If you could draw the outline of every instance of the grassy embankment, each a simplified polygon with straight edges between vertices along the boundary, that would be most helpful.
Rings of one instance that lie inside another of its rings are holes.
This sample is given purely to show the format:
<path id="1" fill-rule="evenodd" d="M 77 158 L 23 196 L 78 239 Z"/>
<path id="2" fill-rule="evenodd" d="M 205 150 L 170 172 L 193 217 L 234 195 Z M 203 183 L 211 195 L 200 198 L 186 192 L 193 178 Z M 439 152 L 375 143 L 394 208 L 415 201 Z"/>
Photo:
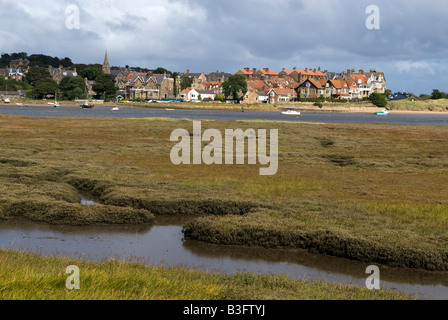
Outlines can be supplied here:
<path id="1" fill-rule="evenodd" d="M 228 129 L 232 128 L 279 129 L 279 170 L 276 176 L 264 177 L 259 175 L 259 166 L 243 165 L 208 166 L 204 165 L 175 166 L 169 161 L 170 150 L 175 143 L 168 141 L 172 130 L 179 127 L 192 131 L 191 121 L 159 119 L 31 119 L 1 115 L 0 120 L 0 216 L 23 216 L 38 221 L 75 224 L 102 223 L 135 223 L 150 222 L 153 214 L 200 214 L 204 215 L 186 224 L 184 230 L 187 237 L 212 243 L 271 247 L 302 248 L 331 255 L 394 266 L 448 271 L 448 148 L 448 127 L 380 125 L 203 121 L 203 130 L 209 128 Z M 79 205 L 78 190 L 92 194 L 101 200 L 101 206 L 87 207 Z"/>
<path id="2" fill-rule="evenodd" d="M 392 300 L 410 299 L 410 297 L 385 290 L 371 290 L 354 286 L 295 280 L 282 276 L 268 276 L 248 274 L 224 275 L 223 274 L 177 268 L 149 267 L 137 262 L 127 263 L 117 261 L 105 262 L 96 262 L 74 261 L 69 259 L 41 257 L 31 254 L 0 250 L 0 300 L 153 300 L 269 300 L 336 299 L 365 300 L 381 299 Z M 66 280 L 69 275 L 64 272 L 69 265 L 77 265 L 80 270 L 80 290 L 66 290 Z"/>

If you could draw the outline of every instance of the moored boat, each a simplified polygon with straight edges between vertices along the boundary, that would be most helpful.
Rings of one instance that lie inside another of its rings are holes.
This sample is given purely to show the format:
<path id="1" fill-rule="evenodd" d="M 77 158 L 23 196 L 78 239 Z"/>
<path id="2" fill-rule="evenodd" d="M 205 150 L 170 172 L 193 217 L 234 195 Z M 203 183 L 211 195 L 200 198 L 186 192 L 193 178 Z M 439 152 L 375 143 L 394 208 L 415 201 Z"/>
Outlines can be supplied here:
<path id="1" fill-rule="evenodd" d="M 379 112 L 376 112 L 375 115 L 389 115 L 389 111 L 387 109 L 383 109 Z"/>

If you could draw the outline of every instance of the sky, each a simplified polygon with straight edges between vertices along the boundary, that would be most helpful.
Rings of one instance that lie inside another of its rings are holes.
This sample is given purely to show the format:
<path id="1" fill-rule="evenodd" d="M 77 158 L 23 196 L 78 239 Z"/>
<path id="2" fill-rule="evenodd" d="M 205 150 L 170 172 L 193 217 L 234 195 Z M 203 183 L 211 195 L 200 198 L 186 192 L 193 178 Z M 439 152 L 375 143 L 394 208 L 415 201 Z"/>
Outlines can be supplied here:
<path id="1" fill-rule="evenodd" d="M 153 69 L 160 67 L 173 71 L 209 72 L 222 71 L 233 73 L 242 68 L 271 68 L 278 72 L 284 68 L 289 69 L 320 68 L 324 70 L 339 72 L 349 69 L 373 70 L 385 72 L 388 88 L 394 92 L 403 91 L 419 94 L 430 94 L 434 88 L 448 92 L 448 0 L 417 1 L 413 0 L 322 0 L 318 1 L 304 0 L 135 0 L 129 1 L 107 0 L 0 0 L 0 53 L 21 52 L 71 58 L 74 63 L 102 63 L 107 49 L 110 65 L 115 66 L 129 66 Z M 375 11 L 367 10 L 370 5 L 375 6 Z"/>

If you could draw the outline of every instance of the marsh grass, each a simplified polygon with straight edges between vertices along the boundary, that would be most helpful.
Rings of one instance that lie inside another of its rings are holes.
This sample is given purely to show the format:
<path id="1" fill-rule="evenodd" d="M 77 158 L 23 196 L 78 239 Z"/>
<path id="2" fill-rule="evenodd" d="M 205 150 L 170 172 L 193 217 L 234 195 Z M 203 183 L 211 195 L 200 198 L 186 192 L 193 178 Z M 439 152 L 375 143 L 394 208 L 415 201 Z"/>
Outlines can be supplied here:
<path id="1" fill-rule="evenodd" d="M 199 269 L 188 269 L 177 267 L 148 266 L 138 261 L 124 262 L 117 260 L 102 262 L 89 262 L 65 258 L 43 257 L 27 253 L 21 253 L 8 250 L 0 250 L 0 299 L 5 300 L 288 300 L 321 299 L 341 300 L 345 299 L 358 300 L 407 300 L 411 297 L 386 290 L 373 290 L 349 285 L 331 284 L 322 281 L 316 282 L 289 279 L 285 276 L 268 276 L 245 273 L 230 275 Z M 69 265 L 78 265 L 80 272 L 80 290 L 66 290 L 66 280 L 69 275 L 64 272 Z"/>
<path id="2" fill-rule="evenodd" d="M 171 132 L 179 127 L 192 131 L 192 120 L 124 119 L 30 118 L 1 115 L 0 120 L 0 205 L 0 217 L 6 218 L 13 213 L 40 221 L 51 218 L 54 223 L 97 223 L 110 217 L 110 223 L 141 222 L 151 214 L 200 214 L 205 216 L 186 225 L 186 233 L 190 238 L 216 243 L 270 246 L 302 247 L 332 255 L 373 262 L 433 270 L 447 270 L 448 262 L 448 152 L 448 127 L 342 124 L 320 124 L 255 121 L 251 122 L 203 121 L 201 129 L 279 129 L 279 171 L 274 177 L 259 176 L 259 165 L 226 165 L 218 166 L 192 165 L 174 166 L 168 157 L 175 143 L 169 141 Z M 84 208 L 79 203 L 78 191 L 86 191 L 101 201 L 99 206 Z M 115 210 L 121 214 L 104 214 Z"/>

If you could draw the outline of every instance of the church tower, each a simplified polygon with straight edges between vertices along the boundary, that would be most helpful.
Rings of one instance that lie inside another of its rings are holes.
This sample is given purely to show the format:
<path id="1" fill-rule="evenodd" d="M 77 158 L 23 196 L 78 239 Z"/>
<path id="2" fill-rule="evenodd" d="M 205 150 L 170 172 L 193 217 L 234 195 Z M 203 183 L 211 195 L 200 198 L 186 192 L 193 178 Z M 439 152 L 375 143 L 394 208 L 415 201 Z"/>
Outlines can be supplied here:
<path id="1" fill-rule="evenodd" d="M 102 66 L 103 73 L 106 74 L 111 74 L 111 69 L 108 59 L 107 49 L 106 52 L 104 62 Z"/>

